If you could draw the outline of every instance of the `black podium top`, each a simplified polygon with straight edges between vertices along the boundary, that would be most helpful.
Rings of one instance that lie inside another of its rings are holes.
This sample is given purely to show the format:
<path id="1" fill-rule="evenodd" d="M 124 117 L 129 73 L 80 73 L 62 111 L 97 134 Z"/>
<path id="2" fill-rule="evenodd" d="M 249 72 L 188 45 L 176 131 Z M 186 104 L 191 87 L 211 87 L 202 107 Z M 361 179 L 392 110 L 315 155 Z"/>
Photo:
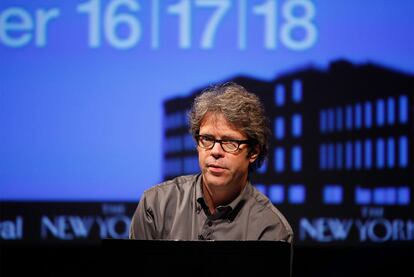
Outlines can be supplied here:
<path id="1" fill-rule="evenodd" d="M 291 243 L 279 241 L 185 241 L 163 240 L 125 240 L 107 239 L 102 241 L 103 251 L 103 263 L 106 273 L 111 272 L 115 274 L 127 274 L 127 276 L 241 276 L 291 276 Z"/>

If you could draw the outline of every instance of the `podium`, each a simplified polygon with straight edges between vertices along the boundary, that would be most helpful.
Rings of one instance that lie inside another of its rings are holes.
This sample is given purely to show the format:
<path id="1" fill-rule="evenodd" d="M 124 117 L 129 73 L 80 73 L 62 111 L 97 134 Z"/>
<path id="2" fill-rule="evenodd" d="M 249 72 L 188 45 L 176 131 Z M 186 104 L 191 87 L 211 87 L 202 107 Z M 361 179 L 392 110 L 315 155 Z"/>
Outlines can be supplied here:
<path id="1" fill-rule="evenodd" d="M 279 241 L 186 241 L 164 240 L 132 240 L 106 239 L 102 242 L 102 268 L 105 273 L 111 272 L 115 276 L 279 276 L 286 277 L 291 275 L 292 247 L 290 243 Z"/>

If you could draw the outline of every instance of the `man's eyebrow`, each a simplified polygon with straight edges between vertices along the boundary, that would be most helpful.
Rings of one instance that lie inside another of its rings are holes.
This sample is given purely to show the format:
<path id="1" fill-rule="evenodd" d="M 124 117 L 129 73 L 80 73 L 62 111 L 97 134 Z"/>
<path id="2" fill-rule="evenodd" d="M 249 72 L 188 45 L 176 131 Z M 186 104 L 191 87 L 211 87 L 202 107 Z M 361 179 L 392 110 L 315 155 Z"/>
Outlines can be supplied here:
<path id="1" fill-rule="evenodd" d="M 202 133 L 204 134 L 201 133 L 198 135 L 207 137 L 216 138 L 214 136 L 208 133 Z"/>
<path id="2" fill-rule="evenodd" d="M 245 140 L 246 139 L 241 139 L 233 137 L 234 136 L 225 135 L 220 138 L 219 139 L 219 140 L 233 140 L 237 141 L 241 140 Z M 219 138 L 217 138 L 214 136 L 210 134 L 206 133 L 207 134 L 200 134 L 200 135 L 211 138 L 216 139 L 217 139 Z"/>
<path id="3" fill-rule="evenodd" d="M 224 136 L 220 139 L 225 140 L 245 140 L 243 139 L 239 139 L 232 136 L 225 136 L 227 135 Z"/>

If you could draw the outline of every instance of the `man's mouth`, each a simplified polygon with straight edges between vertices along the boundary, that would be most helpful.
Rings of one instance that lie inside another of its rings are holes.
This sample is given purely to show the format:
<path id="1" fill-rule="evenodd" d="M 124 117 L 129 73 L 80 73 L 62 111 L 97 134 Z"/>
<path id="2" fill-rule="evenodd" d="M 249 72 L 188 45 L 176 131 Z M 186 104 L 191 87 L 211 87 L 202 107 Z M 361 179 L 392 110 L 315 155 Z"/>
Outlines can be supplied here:
<path id="1" fill-rule="evenodd" d="M 208 164 L 207 166 L 210 172 L 214 174 L 219 174 L 223 173 L 226 169 L 227 168 L 218 165 L 212 164 Z"/>
<path id="2" fill-rule="evenodd" d="M 213 163 L 207 163 L 207 167 L 209 167 L 220 168 L 225 169 L 225 167 L 221 165 Z"/>

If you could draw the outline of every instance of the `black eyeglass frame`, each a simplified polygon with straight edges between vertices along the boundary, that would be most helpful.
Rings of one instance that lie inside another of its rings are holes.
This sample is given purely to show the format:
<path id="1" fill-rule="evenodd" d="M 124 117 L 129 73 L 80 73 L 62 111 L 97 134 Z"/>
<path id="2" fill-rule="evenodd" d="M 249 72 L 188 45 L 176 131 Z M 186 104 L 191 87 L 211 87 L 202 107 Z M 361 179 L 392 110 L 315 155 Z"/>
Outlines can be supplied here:
<path id="1" fill-rule="evenodd" d="M 219 143 L 223 151 L 227 152 L 228 153 L 235 153 L 240 150 L 240 145 L 245 144 L 247 144 L 251 146 L 253 143 L 253 141 L 251 140 L 244 140 L 228 139 L 220 140 L 210 136 L 202 135 L 196 135 L 195 138 L 197 142 L 197 145 L 204 149 L 209 150 L 211 150 L 217 142 L 218 143 Z M 223 142 L 226 143 L 237 143 L 237 147 L 236 149 L 231 151 L 225 150 L 223 146 Z M 212 147 L 206 147 L 200 143 L 200 138 L 204 138 L 209 140 L 213 142 L 211 146 Z"/>

